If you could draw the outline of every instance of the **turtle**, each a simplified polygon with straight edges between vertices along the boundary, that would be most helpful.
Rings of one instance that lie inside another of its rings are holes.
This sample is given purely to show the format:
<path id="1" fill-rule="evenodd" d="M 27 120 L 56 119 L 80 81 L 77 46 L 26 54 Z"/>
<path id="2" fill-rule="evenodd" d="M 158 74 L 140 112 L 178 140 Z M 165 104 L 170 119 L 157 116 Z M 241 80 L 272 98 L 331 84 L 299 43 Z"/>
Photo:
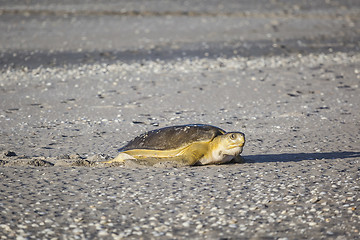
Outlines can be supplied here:
<path id="1" fill-rule="evenodd" d="M 118 156 L 106 163 L 123 162 L 127 160 L 131 160 L 144 165 L 153 165 L 164 162 L 171 162 L 183 166 L 218 164 L 226 163 L 232 161 L 243 162 L 241 155 L 245 141 L 245 134 L 241 132 L 226 132 L 222 129 L 211 125 L 203 124 L 189 124 L 185 125 L 171 126 L 146 132 L 136 137 L 118 150 L 119 152 Z"/>

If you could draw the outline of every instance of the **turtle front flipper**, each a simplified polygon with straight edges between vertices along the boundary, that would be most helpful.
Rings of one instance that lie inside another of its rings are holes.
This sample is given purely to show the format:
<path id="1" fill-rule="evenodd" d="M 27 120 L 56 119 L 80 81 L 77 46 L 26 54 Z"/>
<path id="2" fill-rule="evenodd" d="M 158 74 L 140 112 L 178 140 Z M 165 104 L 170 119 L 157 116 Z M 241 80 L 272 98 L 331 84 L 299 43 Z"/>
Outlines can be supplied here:
<path id="1" fill-rule="evenodd" d="M 245 159 L 240 155 L 238 155 L 234 157 L 230 162 L 231 163 L 245 163 Z"/>
<path id="2" fill-rule="evenodd" d="M 201 158 L 205 155 L 208 150 L 208 144 L 205 142 L 197 142 L 199 143 L 194 143 L 188 146 L 181 150 L 171 151 L 159 151 L 158 155 L 163 157 L 156 157 L 150 156 L 143 158 L 136 157 L 137 161 L 144 162 L 148 165 L 153 166 L 162 166 L 164 165 L 177 167 L 184 166 L 191 166 L 196 165 Z"/>

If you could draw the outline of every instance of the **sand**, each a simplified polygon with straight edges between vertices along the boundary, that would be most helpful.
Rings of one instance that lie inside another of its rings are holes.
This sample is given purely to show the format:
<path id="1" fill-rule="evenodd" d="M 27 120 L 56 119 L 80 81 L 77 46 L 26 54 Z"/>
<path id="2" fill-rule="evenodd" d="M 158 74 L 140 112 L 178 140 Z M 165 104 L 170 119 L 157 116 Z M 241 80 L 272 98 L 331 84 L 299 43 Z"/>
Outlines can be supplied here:
<path id="1" fill-rule="evenodd" d="M 111 1 L 106 4 L 90 0 L 86 3 L 46 1 L 26 4 L 19 2 L 0 3 L 0 180 L 0 239 L 285 239 L 360 239 L 360 163 L 360 92 L 359 88 L 360 76 L 360 4 L 356 1 L 334 1 L 287 1 L 261 2 L 213 1 L 209 2 L 155 1 Z M 100 162 L 117 155 L 117 149 L 140 133 L 161 127 L 191 123 L 211 124 L 229 131 L 243 131 L 247 140 L 243 153 L 246 163 L 174 168 L 169 166 L 149 167 L 116 164 L 106 165 Z"/>

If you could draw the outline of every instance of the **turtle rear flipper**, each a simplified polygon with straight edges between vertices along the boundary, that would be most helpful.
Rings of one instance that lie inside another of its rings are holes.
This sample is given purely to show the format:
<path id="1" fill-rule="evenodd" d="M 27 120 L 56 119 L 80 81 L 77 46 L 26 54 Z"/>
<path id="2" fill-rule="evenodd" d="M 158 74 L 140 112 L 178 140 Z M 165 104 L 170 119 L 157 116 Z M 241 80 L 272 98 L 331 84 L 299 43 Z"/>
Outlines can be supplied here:
<path id="1" fill-rule="evenodd" d="M 106 161 L 102 162 L 105 163 L 124 163 L 126 159 L 127 160 L 134 160 L 135 158 L 128 154 L 122 152 L 120 153 L 113 159 Z"/>

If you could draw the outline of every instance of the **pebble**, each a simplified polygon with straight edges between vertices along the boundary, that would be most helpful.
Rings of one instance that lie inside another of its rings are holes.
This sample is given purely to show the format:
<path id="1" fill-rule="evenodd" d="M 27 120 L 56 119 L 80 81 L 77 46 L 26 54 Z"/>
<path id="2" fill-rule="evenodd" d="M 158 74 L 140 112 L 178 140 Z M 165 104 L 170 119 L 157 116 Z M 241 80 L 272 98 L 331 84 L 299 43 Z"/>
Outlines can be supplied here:
<path id="1" fill-rule="evenodd" d="M 308 222 L 309 226 L 313 226 L 318 225 L 314 222 L 309 222 L 309 224 Z"/>
<path id="2" fill-rule="evenodd" d="M 190 227 L 190 223 L 191 222 L 187 221 L 181 224 L 183 225 L 183 226 L 187 228 L 188 227 Z"/>

